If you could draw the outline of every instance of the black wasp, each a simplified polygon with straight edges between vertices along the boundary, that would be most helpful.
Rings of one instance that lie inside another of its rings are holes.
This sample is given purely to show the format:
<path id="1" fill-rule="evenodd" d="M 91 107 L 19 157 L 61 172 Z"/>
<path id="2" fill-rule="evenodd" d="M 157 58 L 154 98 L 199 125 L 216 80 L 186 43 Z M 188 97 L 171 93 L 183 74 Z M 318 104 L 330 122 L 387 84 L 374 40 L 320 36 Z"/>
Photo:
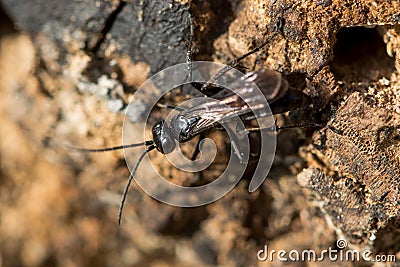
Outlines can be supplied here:
<path id="1" fill-rule="evenodd" d="M 178 109 L 179 113 L 172 118 L 168 124 L 165 120 L 161 120 L 152 127 L 152 140 L 139 143 L 106 148 L 96 149 L 74 148 L 80 151 L 89 152 L 102 152 L 142 146 L 146 146 L 146 150 L 140 155 L 125 186 L 119 210 L 118 221 L 119 226 L 121 221 L 122 212 L 130 184 L 140 163 L 146 154 L 152 150 L 156 149 L 163 154 L 170 154 L 176 147 L 176 142 L 181 143 L 187 142 L 195 137 L 200 135 L 201 139 L 205 133 L 213 129 L 219 124 L 238 116 L 243 122 L 255 119 L 255 113 L 270 115 L 262 112 L 265 107 L 264 102 L 257 97 L 252 90 L 249 90 L 251 84 L 255 83 L 264 95 L 269 104 L 273 114 L 278 114 L 297 109 L 305 105 L 311 104 L 311 98 L 300 91 L 289 88 L 288 83 L 279 72 L 268 69 L 263 69 L 248 73 L 242 77 L 240 82 L 241 86 L 235 88 L 227 89 L 213 85 L 216 80 L 238 64 L 237 63 L 252 54 L 260 50 L 276 35 L 276 31 L 264 43 L 242 56 L 236 59 L 220 71 L 206 83 L 201 84 L 192 82 L 192 86 L 199 90 L 205 95 L 216 100 L 185 109 Z M 192 157 L 193 161 L 199 151 L 200 139 L 195 152 Z M 191 51 L 189 47 L 188 58 L 188 65 L 191 66 Z M 258 109 L 250 109 L 249 105 L 258 107 Z"/>

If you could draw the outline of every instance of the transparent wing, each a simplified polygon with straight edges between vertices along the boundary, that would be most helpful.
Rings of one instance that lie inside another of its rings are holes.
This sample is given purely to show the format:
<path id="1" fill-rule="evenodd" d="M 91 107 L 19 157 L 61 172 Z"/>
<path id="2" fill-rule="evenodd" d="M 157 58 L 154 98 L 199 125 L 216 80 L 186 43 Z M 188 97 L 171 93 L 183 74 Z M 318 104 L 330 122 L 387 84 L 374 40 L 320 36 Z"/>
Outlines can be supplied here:
<path id="1" fill-rule="evenodd" d="M 246 75 L 234 83 L 231 90 L 221 88 L 219 92 L 211 96 L 212 100 L 183 111 L 180 115 L 189 121 L 195 121 L 190 127 L 188 139 L 210 129 L 218 123 L 224 122 L 238 116 L 243 120 L 248 120 L 253 119 L 257 116 L 262 117 L 272 115 L 269 109 L 266 108 L 266 103 L 265 99 L 272 102 L 281 97 L 287 92 L 287 82 L 283 79 L 279 73 L 271 70 L 264 70 L 256 72 L 252 72 Z M 254 83 L 259 87 L 265 98 L 259 95 L 254 87 Z"/>

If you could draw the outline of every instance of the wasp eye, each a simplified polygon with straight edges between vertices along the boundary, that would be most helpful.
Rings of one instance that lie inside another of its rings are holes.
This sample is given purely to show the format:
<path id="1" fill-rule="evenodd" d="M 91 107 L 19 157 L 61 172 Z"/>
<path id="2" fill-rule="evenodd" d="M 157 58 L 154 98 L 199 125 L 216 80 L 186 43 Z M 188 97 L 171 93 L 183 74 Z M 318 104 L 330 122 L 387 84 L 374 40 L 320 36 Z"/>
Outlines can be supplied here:
<path id="1" fill-rule="evenodd" d="M 161 139 L 162 153 L 164 154 L 168 154 L 172 152 L 175 148 L 176 147 L 175 140 L 173 139 L 169 136 L 165 136 Z"/>
<path id="2" fill-rule="evenodd" d="M 153 138 L 155 144 L 158 151 L 164 154 L 168 154 L 172 152 L 175 149 L 176 145 L 175 141 L 173 138 L 169 127 L 164 120 L 163 120 L 154 125 L 154 126 L 152 130 Z"/>

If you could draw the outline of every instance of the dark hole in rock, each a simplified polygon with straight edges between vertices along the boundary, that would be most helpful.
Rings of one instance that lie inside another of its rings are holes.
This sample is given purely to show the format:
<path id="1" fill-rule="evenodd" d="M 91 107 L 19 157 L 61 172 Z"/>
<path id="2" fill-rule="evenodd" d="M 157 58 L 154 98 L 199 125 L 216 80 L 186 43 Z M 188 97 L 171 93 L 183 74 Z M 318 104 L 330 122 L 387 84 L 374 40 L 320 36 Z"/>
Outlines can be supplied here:
<path id="1" fill-rule="evenodd" d="M 7 14 L 0 2 L 0 35 L 3 35 L 15 33 L 16 31 L 13 24 L 14 24 L 10 17 Z"/>
<path id="2" fill-rule="evenodd" d="M 240 1 L 236 0 L 232 1 L 227 0 L 215 1 L 212 0 L 202 1 L 195 0 L 191 2 L 191 8 L 195 22 L 199 19 L 198 23 L 205 23 L 208 25 L 202 25 L 203 30 L 195 29 L 194 36 L 195 34 L 196 51 L 202 61 L 206 59 L 211 60 L 210 56 L 215 52 L 212 44 L 219 36 L 227 32 L 230 25 L 235 17 L 234 10 L 236 10 Z M 201 17 L 208 17 L 204 21 Z"/>
<path id="3" fill-rule="evenodd" d="M 336 78 L 340 80 L 360 81 L 363 80 L 375 80 L 380 78 L 383 76 L 388 77 L 394 70 L 394 59 L 388 56 L 386 52 L 386 46 L 381 35 L 379 33 L 376 28 L 368 28 L 359 26 L 361 27 L 352 27 L 340 29 L 336 36 L 337 40 L 334 49 L 334 59 L 332 63 L 332 70 Z"/>

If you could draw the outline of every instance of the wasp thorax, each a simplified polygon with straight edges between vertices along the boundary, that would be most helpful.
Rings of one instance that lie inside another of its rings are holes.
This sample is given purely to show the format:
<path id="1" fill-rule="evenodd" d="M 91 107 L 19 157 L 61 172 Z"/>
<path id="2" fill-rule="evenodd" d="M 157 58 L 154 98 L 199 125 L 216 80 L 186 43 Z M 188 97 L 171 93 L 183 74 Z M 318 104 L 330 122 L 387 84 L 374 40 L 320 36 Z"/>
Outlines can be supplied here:
<path id="1" fill-rule="evenodd" d="M 164 120 L 163 120 L 154 125 L 152 129 L 153 139 L 154 142 L 158 151 L 164 154 L 168 154 L 172 152 L 175 149 L 176 145 L 174 138 L 172 136 L 171 130 Z"/>
<path id="2" fill-rule="evenodd" d="M 189 131 L 189 126 L 190 122 L 188 122 L 188 120 L 181 115 L 176 115 L 178 116 L 174 116 L 171 121 L 171 132 L 176 139 L 179 140 L 181 136 L 186 136 L 188 129 Z"/>

